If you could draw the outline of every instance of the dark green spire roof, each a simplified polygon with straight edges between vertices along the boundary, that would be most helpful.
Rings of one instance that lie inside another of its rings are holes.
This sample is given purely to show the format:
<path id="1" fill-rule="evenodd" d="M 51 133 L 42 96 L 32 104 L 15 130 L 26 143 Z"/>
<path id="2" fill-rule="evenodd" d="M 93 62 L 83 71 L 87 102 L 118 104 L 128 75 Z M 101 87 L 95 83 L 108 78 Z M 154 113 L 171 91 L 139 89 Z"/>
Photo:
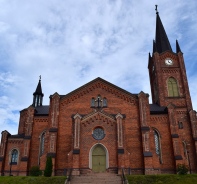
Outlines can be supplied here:
<path id="1" fill-rule="evenodd" d="M 41 79 L 40 79 L 37 86 L 36 91 L 32 94 L 35 95 L 42 95 L 43 96 L 41 84 Z"/>
<path id="2" fill-rule="evenodd" d="M 33 94 L 34 98 L 33 96 L 33 104 L 31 104 L 35 107 L 42 106 L 42 103 L 44 94 L 42 93 L 41 80 L 41 75 L 36 89 L 36 90 Z"/>
<path id="3" fill-rule="evenodd" d="M 152 46 L 156 48 L 156 50 L 153 49 L 153 52 L 158 51 L 156 52 L 161 53 L 167 51 L 172 51 L 172 49 L 166 33 L 162 23 L 158 12 L 156 14 L 156 28 L 155 43 L 155 47 L 154 45 Z"/>

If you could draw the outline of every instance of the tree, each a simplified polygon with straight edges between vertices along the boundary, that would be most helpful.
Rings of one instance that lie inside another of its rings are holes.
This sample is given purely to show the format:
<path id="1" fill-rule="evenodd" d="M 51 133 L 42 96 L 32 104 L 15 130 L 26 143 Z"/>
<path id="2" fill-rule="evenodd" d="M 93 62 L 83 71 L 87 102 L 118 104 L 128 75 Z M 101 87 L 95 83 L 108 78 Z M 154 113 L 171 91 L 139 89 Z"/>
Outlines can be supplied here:
<path id="1" fill-rule="evenodd" d="M 39 168 L 39 166 L 32 166 L 30 169 L 30 176 L 38 176 L 42 175 L 42 172 Z"/>
<path id="2" fill-rule="evenodd" d="M 180 176 L 181 175 L 187 174 L 189 169 L 187 165 L 183 164 L 178 164 L 177 167 L 177 172 Z"/>
<path id="3" fill-rule="evenodd" d="M 50 155 L 48 158 L 47 156 L 46 167 L 45 165 L 44 176 L 47 177 L 51 177 L 52 173 L 52 166 L 53 168 L 52 162 L 52 158 Z"/>

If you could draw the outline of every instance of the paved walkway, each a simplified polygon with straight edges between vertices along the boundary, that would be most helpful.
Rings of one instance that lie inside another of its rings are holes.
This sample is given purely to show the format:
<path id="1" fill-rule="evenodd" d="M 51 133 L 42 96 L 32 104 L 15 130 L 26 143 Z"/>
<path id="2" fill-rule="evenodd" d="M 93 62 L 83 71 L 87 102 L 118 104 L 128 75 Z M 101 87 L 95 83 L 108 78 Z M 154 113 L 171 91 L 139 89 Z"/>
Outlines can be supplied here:
<path id="1" fill-rule="evenodd" d="M 86 174 L 78 176 L 72 176 L 71 183 L 72 184 L 119 184 L 123 183 L 121 181 L 121 176 L 116 175 L 118 174 L 108 173 L 92 173 L 90 174 Z"/>

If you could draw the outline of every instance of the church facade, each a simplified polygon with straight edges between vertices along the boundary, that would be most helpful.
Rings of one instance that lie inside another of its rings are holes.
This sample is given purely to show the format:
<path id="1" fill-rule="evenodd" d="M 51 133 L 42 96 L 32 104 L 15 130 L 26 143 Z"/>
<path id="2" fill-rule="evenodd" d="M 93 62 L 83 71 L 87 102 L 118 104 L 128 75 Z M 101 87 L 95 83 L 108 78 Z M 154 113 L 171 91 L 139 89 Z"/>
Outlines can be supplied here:
<path id="1" fill-rule="evenodd" d="M 74 175 L 91 172 L 109 172 L 120 173 L 123 167 L 127 173 L 134 174 L 151 174 L 176 173 L 176 168 L 177 164 L 183 164 L 188 165 L 190 172 L 196 172 L 197 168 L 197 121 L 196 112 L 193 110 L 190 95 L 184 62 L 183 54 L 177 40 L 176 43 L 176 52 L 173 52 L 169 41 L 158 13 L 157 11 L 156 18 L 156 36 L 153 42 L 153 53 L 149 54 L 148 65 L 153 104 L 149 104 L 149 95 L 143 92 L 137 94 L 133 94 L 100 78 L 95 79 L 66 95 L 62 95 L 55 93 L 50 96 L 50 101 L 49 105 L 42 105 L 43 95 L 41 85 L 41 80 L 39 80 L 36 90 L 33 94 L 33 104 L 21 111 L 17 135 L 12 135 L 6 130 L 2 132 L 0 150 L 0 174 L 3 175 L 28 175 L 28 172 L 32 166 L 39 166 L 41 170 L 44 170 L 47 156 L 51 156 L 53 164 L 53 175 L 64 175 L 66 170 L 71 169 Z"/>

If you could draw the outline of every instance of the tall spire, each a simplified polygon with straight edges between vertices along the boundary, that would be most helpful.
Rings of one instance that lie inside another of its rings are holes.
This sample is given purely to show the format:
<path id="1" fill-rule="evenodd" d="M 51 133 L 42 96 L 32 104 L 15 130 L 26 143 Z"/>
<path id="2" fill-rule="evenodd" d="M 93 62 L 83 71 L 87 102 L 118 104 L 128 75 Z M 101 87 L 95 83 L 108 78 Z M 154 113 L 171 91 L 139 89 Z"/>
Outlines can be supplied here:
<path id="1" fill-rule="evenodd" d="M 42 94 L 41 80 L 41 76 L 39 76 L 39 81 L 35 92 L 33 93 L 36 94 Z"/>
<path id="2" fill-rule="evenodd" d="M 39 80 L 36 90 L 33 94 L 34 98 L 33 96 L 33 105 L 34 107 L 38 106 L 42 106 L 42 102 L 44 94 L 42 93 L 41 80 L 41 76 L 39 76 Z"/>
<path id="3" fill-rule="evenodd" d="M 158 54 L 159 53 L 161 53 L 167 51 L 172 51 L 172 49 L 166 33 L 160 18 L 159 13 L 157 9 L 157 4 L 156 6 L 156 30 L 155 41 Z"/>

